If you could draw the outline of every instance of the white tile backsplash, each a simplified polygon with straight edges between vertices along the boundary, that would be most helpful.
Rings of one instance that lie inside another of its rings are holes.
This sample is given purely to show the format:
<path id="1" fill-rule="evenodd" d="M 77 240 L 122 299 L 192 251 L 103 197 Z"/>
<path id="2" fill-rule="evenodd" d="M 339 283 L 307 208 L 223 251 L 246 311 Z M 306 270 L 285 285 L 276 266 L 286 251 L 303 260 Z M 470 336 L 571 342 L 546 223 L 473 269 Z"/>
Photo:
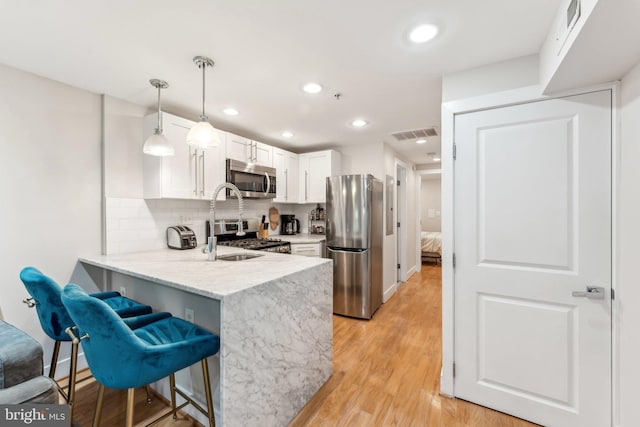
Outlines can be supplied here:
<path id="1" fill-rule="evenodd" d="M 205 244 L 205 222 L 209 217 L 209 201 L 156 199 L 152 200 L 124 198 L 106 198 L 106 216 L 107 254 L 127 253 L 161 249 L 166 247 L 166 231 L 168 227 L 175 225 L 186 225 L 194 230 L 198 244 Z M 243 219 L 256 218 L 260 219 L 262 215 L 268 216 L 268 209 L 275 204 L 265 200 L 244 200 Z M 216 218 L 237 218 L 237 200 L 216 202 Z M 301 223 L 304 218 L 304 213 L 310 211 L 316 205 L 282 205 L 278 204 L 277 207 L 281 213 L 293 213 L 300 217 Z M 270 230 L 270 234 L 278 234 L 278 230 Z"/>

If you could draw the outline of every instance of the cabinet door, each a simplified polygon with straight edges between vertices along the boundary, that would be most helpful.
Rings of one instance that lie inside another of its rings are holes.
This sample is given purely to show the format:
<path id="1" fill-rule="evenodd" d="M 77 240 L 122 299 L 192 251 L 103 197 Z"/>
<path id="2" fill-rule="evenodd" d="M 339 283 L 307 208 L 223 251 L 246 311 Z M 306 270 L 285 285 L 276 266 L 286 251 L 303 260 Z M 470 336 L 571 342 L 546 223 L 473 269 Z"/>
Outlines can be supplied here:
<path id="1" fill-rule="evenodd" d="M 163 134 L 173 145 L 175 152 L 174 156 L 150 159 L 150 163 L 157 161 L 160 167 L 156 169 L 152 168 L 148 171 L 145 167 L 145 173 L 153 174 L 152 179 L 158 179 L 160 185 L 159 192 L 155 192 L 154 197 L 159 197 L 183 199 L 190 199 L 197 198 L 196 187 L 197 174 L 196 163 L 196 151 L 187 144 L 187 138 L 192 122 L 172 115 L 163 113 Z"/>
<path id="2" fill-rule="evenodd" d="M 247 138 L 233 134 L 229 133 L 228 132 L 226 142 L 226 154 L 227 158 L 249 163 L 251 154 L 252 148 L 251 140 Z"/>
<path id="3" fill-rule="evenodd" d="M 288 161 L 287 152 L 278 148 L 273 148 L 273 166 L 276 170 L 276 198 L 272 201 L 277 202 L 287 202 L 287 177 Z"/>
<path id="4" fill-rule="evenodd" d="M 297 202 L 298 198 L 297 190 L 298 186 L 298 155 L 275 147 L 273 149 L 273 166 L 276 170 L 276 178 L 277 182 L 275 202 Z"/>
<path id="5" fill-rule="evenodd" d="M 211 199 L 216 188 L 222 183 L 226 182 L 226 132 L 218 131 L 222 143 L 217 147 L 205 150 L 199 150 L 198 165 L 201 169 L 200 197 L 207 200 Z M 227 192 L 221 191 L 216 199 L 221 200 L 225 200 Z"/>
<path id="6" fill-rule="evenodd" d="M 308 170 L 307 183 L 308 187 L 307 194 L 307 202 L 320 203 L 324 203 L 326 200 L 326 178 L 331 175 L 331 161 L 329 152 L 320 152 L 311 154 L 308 158 Z"/>
<path id="7" fill-rule="evenodd" d="M 306 203 L 308 200 L 308 193 L 309 187 L 308 183 L 309 175 L 309 156 L 313 153 L 306 153 L 298 155 L 298 201 L 301 203 Z"/>
<path id="8" fill-rule="evenodd" d="M 298 195 L 298 155 L 294 153 L 286 152 L 287 160 L 287 171 L 285 192 L 287 201 L 296 203 L 299 200 Z"/>
<path id="9" fill-rule="evenodd" d="M 272 153 L 273 147 L 269 145 L 256 141 L 252 141 L 253 145 L 252 150 L 250 157 L 251 158 L 250 162 L 265 166 L 272 167 L 273 165 Z"/>
<path id="10" fill-rule="evenodd" d="M 305 243 L 303 244 L 291 244 L 291 254 L 296 255 L 314 257 L 321 257 L 320 243 Z"/>

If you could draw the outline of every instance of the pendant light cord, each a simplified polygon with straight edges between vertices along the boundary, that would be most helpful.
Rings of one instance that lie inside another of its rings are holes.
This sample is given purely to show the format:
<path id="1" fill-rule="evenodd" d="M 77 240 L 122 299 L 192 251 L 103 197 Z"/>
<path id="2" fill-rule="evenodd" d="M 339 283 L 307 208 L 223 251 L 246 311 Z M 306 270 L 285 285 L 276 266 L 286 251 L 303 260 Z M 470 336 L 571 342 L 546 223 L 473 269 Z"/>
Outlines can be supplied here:
<path id="1" fill-rule="evenodd" d="M 205 114 L 205 75 L 206 63 L 203 62 L 201 65 L 202 69 L 202 113 L 201 120 L 203 121 L 207 121 L 207 117 Z"/>
<path id="2" fill-rule="evenodd" d="M 161 104 L 161 87 L 159 84 L 157 88 L 158 90 L 158 124 L 157 133 L 161 134 L 163 130 L 162 127 L 162 123 Z"/>

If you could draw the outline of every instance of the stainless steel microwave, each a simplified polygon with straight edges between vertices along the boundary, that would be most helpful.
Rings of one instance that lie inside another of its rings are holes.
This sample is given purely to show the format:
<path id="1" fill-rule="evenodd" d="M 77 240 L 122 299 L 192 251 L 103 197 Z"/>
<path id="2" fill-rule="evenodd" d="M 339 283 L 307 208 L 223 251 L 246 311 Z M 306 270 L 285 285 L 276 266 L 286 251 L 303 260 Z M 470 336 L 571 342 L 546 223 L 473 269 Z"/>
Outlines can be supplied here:
<path id="1" fill-rule="evenodd" d="M 227 182 L 234 184 L 240 191 L 243 198 L 276 198 L 276 169 L 271 167 L 247 163 L 232 159 L 226 159 L 226 178 Z M 226 194 L 227 198 L 235 198 L 236 196 L 230 189 L 226 189 Z"/>

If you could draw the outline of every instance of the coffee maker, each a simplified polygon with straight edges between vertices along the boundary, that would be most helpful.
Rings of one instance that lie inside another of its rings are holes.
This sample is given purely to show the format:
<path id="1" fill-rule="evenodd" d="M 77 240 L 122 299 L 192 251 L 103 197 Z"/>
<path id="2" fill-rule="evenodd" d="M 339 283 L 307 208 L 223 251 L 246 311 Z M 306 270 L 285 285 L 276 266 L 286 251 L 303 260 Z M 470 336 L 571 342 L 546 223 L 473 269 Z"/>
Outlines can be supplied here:
<path id="1" fill-rule="evenodd" d="M 295 218 L 295 215 L 280 215 L 280 235 L 293 235 L 301 232 L 301 228 L 299 220 Z"/>

